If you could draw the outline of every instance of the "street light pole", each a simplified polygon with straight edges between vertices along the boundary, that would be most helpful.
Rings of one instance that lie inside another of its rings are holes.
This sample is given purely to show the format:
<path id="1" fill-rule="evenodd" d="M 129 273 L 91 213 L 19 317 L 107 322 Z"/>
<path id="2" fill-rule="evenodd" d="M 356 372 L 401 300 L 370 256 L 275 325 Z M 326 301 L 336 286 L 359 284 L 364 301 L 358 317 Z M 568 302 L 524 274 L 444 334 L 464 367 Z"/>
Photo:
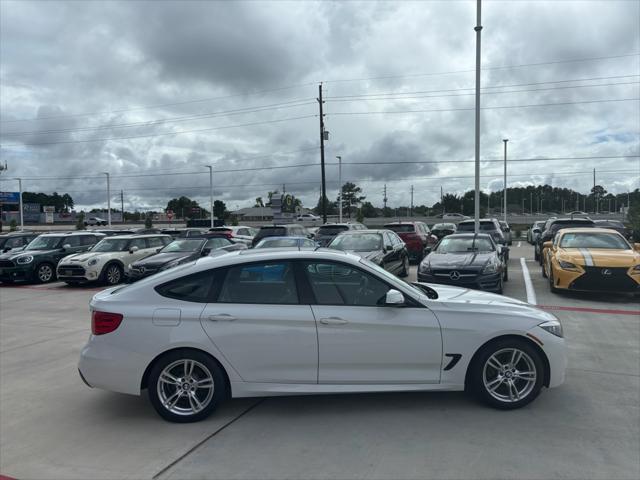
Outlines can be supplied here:
<path id="1" fill-rule="evenodd" d="M 504 169 L 503 194 L 504 200 L 503 198 L 504 203 L 503 210 L 504 222 L 507 223 L 507 145 L 508 139 L 503 139 L 504 145 Z"/>
<path id="2" fill-rule="evenodd" d="M 210 197 L 210 228 L 214 228 L 214 224 L 213 201 L 213 187 L 212 166 L 208 165 L 205 167 L 209 169 Z"/>
<path id="3" fill-rule="evenodd" d="M 106 175 L 107 187 L 107 207 L 108 213 L 107 211 L 108 219 L 108 225 L 111 229 L 112 224 L 111 221 L 111 209 L 110 202 L 111 198 L 110 193 L 110 176 L 109 172 L 102 172 Z"/>
<path id="4" fill-rule="evenodd" d="M 339 162 L 339 223 L 342 223 L 343 219 L 342 212 L 343 207 L 342 202 L 342 191 L 341 170 L 341 163 L 342 159 L 341 156 L 336 156 Z"/>
<path id="5" fill-rule="evenodd" d="M 476 49 L 475 94 L 475 174 L 474 215 L 474 230 L 476 234 L 479 233 L 480 201 L 480 76 L 481 72 L 480 68 L 481 58 L 481 0 L 477 0 L 477 24 L 474 29 L 476 33 Z"/>
<path id="6" fill-rule="evenodd" d="M 19 203 L 20 223 L 21 231 L 24 231 L 23 206 L 23 197 L 22 192 L 23 194 L 22 185 L 22 179 L 18 177 L 19 187 Z"/>

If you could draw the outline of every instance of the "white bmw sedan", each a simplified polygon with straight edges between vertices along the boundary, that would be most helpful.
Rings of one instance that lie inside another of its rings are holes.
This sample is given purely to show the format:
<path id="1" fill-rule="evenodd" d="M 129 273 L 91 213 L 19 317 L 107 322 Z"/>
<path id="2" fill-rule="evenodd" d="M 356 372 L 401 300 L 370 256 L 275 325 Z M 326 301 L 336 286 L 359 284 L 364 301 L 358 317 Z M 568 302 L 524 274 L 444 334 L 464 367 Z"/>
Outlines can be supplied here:
<path id="1" fill-rule="evenodd" d="M 82 352 L 78 370 L 88 386 L 137 395 L 147 388 L 152 405 L 163 418 L 176 422 L 193 422 L 209 416 L 220 402 L 229 397 L 365 392 L 467 390 L 492 407 L 511 410 L 530 403 L 544 387 L 556 387 L 565 380 L 566 352 L 561 323 L 551 314 L 517 300 L 493 294 L 454 287 L 407 283 L 359 256 L 331 250 L 305 251 L 248 250 L 202 259 L 146 278 L 134 284 L 105 290 L 91 300 L 92 334 Z"/>

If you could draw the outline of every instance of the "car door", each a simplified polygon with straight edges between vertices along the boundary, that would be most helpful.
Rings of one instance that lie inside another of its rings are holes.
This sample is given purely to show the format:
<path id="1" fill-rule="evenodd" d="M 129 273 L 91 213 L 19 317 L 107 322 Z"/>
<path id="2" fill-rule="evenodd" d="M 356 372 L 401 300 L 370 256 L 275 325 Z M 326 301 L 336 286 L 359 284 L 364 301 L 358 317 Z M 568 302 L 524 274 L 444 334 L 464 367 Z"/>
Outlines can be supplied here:
<path id="1" fill-rule="evenodd" d="M 382 247 L 384 252 L 383 261 L 383 265 L 385 269 L 391 272 L 395 272 L 399 267 L 399 261 L 397 257 L 397 251 L 395 250 L 393 241 L 391 237 L 387 232 L 383 232 L 382 236 L 383 242 L 382 240 L 383 246 Z"/>
<path id="2" fill-rule="evenodd" d="M 292 261 L 272 261 L 237 265 L 228 268 L 220 284 L 216 302 L 207 304 L 201 316 L 201 323 L 208 336 L 242 378 L 246 382 L 282 383 L 317 383 L 318 350 L 316 323 L 309 304 L 300 304 L 298 297 L 298 288 Z"/>
<path id="3" fill-rule="evenodd" d="M 162 242 L 157 242 L 157 244 L 153 249 L 149 241 L 153 238 L 135 238 L 131 240 L 129 246 L 129 250 L 127 253 L 126 260 L 128 264 L 142 259 L 150 255 L 156 251 L 154 250 L 162 246 Z M 138 247 L 132 254 L 133 247 Z"/>
<path id="4" fill-rule="evenodd" d="M 371 273 L 347 264 L 319 260 L 300 263 L 313 297 L 312 309 L 318 326 L 318 382 L 325 384 L 383 384 L 436 383 L 440 381 L 442 342 L 439 324 L 434 314 L 427 308 L 410 299 L 404 307 L 384 306 L 384 297 L 391 287 L 384 281 Z"/>

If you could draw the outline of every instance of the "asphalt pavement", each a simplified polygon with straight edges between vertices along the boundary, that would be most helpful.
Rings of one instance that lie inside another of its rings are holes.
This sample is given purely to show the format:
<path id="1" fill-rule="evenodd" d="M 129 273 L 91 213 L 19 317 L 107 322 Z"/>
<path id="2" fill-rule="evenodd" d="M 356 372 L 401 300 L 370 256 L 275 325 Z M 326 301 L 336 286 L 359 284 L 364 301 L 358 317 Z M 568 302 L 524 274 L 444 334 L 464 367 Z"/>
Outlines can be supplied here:
<path id="1" fill-rule="evenodd" d="M 0 287 L 0 474 L 16 478 L 53 478 L 268 479 L 277 478 L 470 479 L 493 478 L 640 479 L 640 306 L 636 297 L 587 294 L 552 294 L 532 257 L 532 247 L 515 242 L 511 252 L 509 281 L 504 294 L 524 300 L 532 300 L 561 318 L 569 347 L 569 364 L 566 383 L 557 389 L 543 391 L 537 400 L 521 410 L 502 412 L 479 405 L 462 393 L 400 393 L 283 397 L 260 399 L 235 399 L 224 404 L 211 418 L 196 424 L 178 425 L 165 422 L 154 413 L 145 396 L 135 397 L 90 389 L 81 382 L 76 370 L 79 353 L 89 335 L 90 323 L 87 305 L 96 288 L 71 288 L 59 283 L 37 286 Z"/>

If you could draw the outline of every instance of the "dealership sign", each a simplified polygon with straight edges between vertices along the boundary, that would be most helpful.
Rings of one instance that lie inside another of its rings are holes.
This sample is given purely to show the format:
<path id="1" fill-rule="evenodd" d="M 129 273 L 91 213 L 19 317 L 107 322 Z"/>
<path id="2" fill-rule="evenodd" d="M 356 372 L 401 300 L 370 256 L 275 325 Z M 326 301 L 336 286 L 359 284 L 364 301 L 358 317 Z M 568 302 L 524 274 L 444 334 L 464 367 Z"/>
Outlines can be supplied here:
<path id="1" fill-rule="evenodd" d="M 19 192 L 0 192 L 0 203 L 11 204 L 18 204 L 20 200 L 20 196 Z"/>

